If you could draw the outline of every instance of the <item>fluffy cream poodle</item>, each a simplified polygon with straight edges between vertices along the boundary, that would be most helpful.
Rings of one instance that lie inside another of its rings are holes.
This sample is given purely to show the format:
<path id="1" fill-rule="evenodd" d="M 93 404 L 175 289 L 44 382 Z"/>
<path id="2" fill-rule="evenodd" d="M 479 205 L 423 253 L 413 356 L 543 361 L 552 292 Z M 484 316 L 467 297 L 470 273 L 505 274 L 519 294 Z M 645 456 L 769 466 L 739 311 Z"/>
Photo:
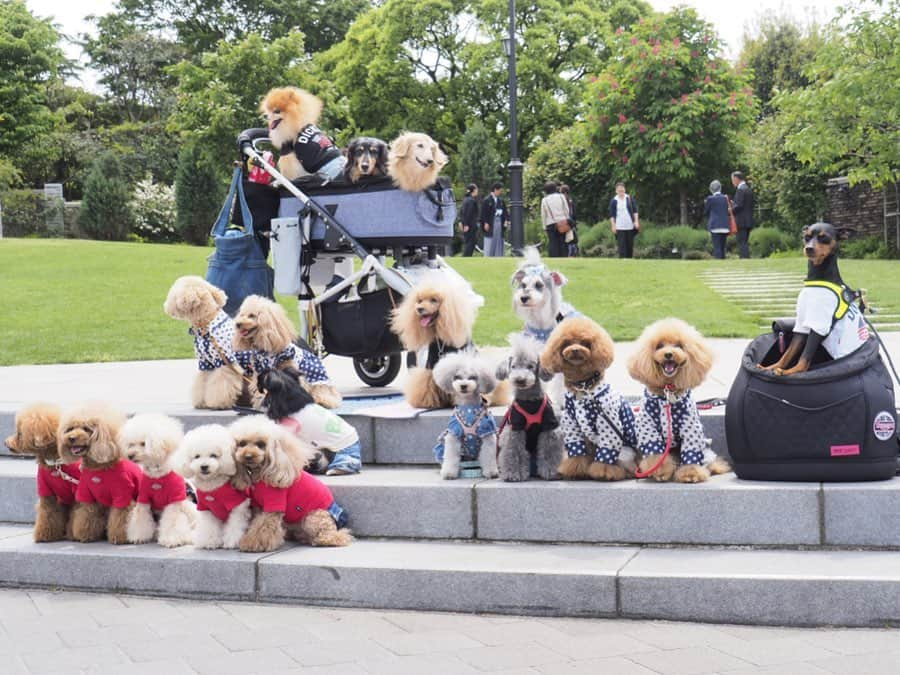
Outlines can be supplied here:
<path id="1" fill-rule="evenodd" d="M 139 414 L 128 420 L 119 432 L 119 443 L 125 457 L 139 465 L 143 471 L 136 504 L 130 515 L 126 536 L 132 543 L 146 543 L 156 539 L 160 545 L 171 548 L 191 544 L 193 539 L 192 532 L 196 510 L 192 502 L 188 500 L 184 478 L 172 469 L 172 457 L 183 437 L 182 425 L 178 420 L 161 414 Z"/>
<path id="2" fill-rule="evenodd" d="M 94 542 L 106 538 L 111 544 L 127 544 L 127 526 L 138 492 L 142 471 L 136 464 L 122 457 L 117 441 L 118 434 L 125 421 L 125 415 L 106 403 L 90 403 L 67 409 L 62 413 L 57 433 L 57 439 L 60 458 L 66 463 L 81 462 L 81 474 L 75 495 L 76 505 L 72 513 L 71 538 L 80 542 Z"/>
<path id="3" fill-rule="evenodd" d="M 262 296 L 251 295 L 244 300 L 235 319 L 236 333 L 233 346 L 238 350 L 251 350 L 255 353 L 253 369 L 258 373 L 275 368 L 295 368 L 302 376 L 301 382 L 316 402 L 326 408 L 340 407 L 342 396 L 330 381 L 323 363 L 313 352 L 296 344 L 298 334 L 285 310 L 280 304 Z"/>
<path id="4" fill-rule="evenodd" d="M 388 172 L 396 186 L 404 190 L 417 192 L 432 187 L 435 183 L 441 170 L 448 163 L 448 158 L 432 138 L 425 133 L 405 132 L 391 142 L 388 157 Z"/>
<path id="5" fill-rule="evenodd" d="M 166 315 L 191 323 L 190 332 L 194 339 L 195 354 L 198 360 L 198 369 L 192 386 L 192 402 L 196 409 L 229 409 L 239 403 L 252 404 L 256 395 L 255 384 L 239 361 L 251 358 L 249 354 L 236 354 L 233 345 L 235 329 L 233 320 L 224 310 L 228 298 L 224 292 L 198 276 L 183 276 L 176 280 L 169 291 L 163 306 Z"/>
<path id="6" fill-rule="evenodd" d="M 185 478 L 192 480 L 197 492 L 197 520 L 194 535 L 194 547 L 205 549 L 227 548 L 236 549 L 248 526 L 251 516 L 250 494 L 246 487 L 236 487 L 235 482 L 245 485 L 246 480 L 236 481 L 238 470 L 234 455 L 235 448 L 233 439 L 227 428 L 221 425 L 211 424 L 197 427 L 187 432 L 178 447 L 173 462 L 176 470 Z"/>
<path id="7" fill-rule="evenodd" d="M 246 533 L 240 542 L 240 550 L 248 552 L 264 552 L 276 550 L 283 545 L 286 535 L 300 542 L 316 546 L 347 546 L 353 539 L 346 527 L 346 515 L 325 485 L 316 478 L 302 469 L 312 456 L 287 429 L 260 415 L 240 419 L 230 426 L 235 445 L 235 459 L 243 471 L 238 474 L 247 477 L 255 514 Z"/>
<path id="8" fill-rule="evenodd" d="M 713 474 L 725 473 L 731 470 L 730 465 L 711 450 L 709 441 L 706 437 L 691 391 L 704 381 L 713 363 L 713 354 L 706 340 L 694 327 L 677 318 L 666 318 L 646 327 L 637 341 L 637 349 L 628 360 L 628 371 L 633 378 L 645 385 L 644 399 L 636 419 L 637 448 L 642 456 L 638 471 L 646 472 L 659 465 L 651 475 L 654 480 L 692 483 L 705 481 Z M 671 425 L 671 445 L 679 450 L 680 466 L 671 453 L 660 463 L 670 432 Z M 665 414 L 668 406 L 671 415 Z"/>

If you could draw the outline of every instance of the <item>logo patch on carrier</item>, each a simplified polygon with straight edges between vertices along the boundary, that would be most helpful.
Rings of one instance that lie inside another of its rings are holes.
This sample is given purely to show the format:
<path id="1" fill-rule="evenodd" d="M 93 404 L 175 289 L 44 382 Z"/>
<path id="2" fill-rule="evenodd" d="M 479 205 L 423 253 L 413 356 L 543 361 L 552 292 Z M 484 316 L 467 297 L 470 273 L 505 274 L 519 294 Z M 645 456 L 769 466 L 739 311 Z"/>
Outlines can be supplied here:
<path id="1" fill-rule="evenodd" d="M 873 433 L 878 440 L 885 441 L 893 437 L 896 429 L 896 424 L 893 415 L 888 411 L 880 411 L 875 417 L 873 423 Z"/>
<path id="2" fill-rule="evenodd" d="M 851 456 L 860 454 L 860 446 L 856 444 L 852 445 L 843 445 L 831 446 L 830 453 L 832 457 Z"/>

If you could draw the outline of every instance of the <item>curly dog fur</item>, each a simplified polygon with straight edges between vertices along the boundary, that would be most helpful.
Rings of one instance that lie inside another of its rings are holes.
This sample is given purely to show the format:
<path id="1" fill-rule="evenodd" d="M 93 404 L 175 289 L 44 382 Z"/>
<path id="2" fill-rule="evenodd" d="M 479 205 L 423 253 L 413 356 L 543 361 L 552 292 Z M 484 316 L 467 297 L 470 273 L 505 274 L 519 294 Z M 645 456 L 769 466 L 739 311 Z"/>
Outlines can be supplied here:
<path id="1" fill-rule="evenodd" d="M 391 142 L 388 158 L 388 172 L 396 185 L 404 190 L 416 192 L 424 190 L 434 185 L 442 168 L 448 163 L 448 158 L 435 141 L 425 133 L 405 132 Z"/>
<path id="2" fill-rule="evenodd" d="M 108 405 L 101 403 L 92 403 L 65 410 L 61 416 L 57 436 L 60 458 L 69 463 L 81 461 L 82 471 L 88 470 L 100 472 L 123 472 L 135 477 L 139 475 L 139 469 L 122 457 L 117 441 L 118 434 L 125 421 L 125 415 Z M 130 503 L 124 507 L 106 506 L 96 501 L 84 502 L 76 495 L 78 503 L 72 514 L 71 536 L 74 540 L 82 542 L 98 541 L 104 537 L 112 544 L 128 544 L 127 533 L 128 519 L 137 494 L 137 482 L 135 478 Z"/>
<path id="3" fill-rule="evenodd" d="M 47 403 L 35 403 L 24 407 L 17 412 L 15 419 L 15 432 L 5 440 L 6 446 L 15 454 L 34 455 L 40 471 L 45 467 L 56 474 L 62 470 L 57 441 L 60 413 L 59 406 Z M 74 484 L 68 481 L 61 486 L 62 498 L 56 494 L 43 496 L 39 496 L 36 505 L 36 517 L 33 535 L 35 543 L 65 540 L 69 531 L 70 515 L 74 498 Z M 77 469 L 70 468 L 71 474 L 75 476 L 75 481 L 80 473 Z"/>
<path id="4" fill-rule="evenodd" d="M 296 345 L 298 334 L 285 310 L 280 304 L 258 295 L 251 295 L 244 300 L 235 319 L 236 330 L 234 348 L 240 350 L 255 350 L 271 358 L 292 347 L 298 355 L 306 350 Z M 343 400 L 341 395 L 330 382 L 324 381 L 311 383 L 304 378 L 301 382 L 317 403 L 327 408 L 338 408 Z M 277 364 L 278 368 L 296 367 L 303 373 L 303 368 L 292 359 Z M 310 351 L 305 356 L 317 358 Z M 256 370 L 263 370 L 263 366 L 258 366 Z"/>
<path id="5" fill-rule="evenodd" d="M 631 376 L 646 387 L 645 400 L 637 419 L 639 447 L 652 442 L 664 442 L 664 438 L 657 438 L 655 420 L 649 418 L 656 406 L 669 395 L 671 405 L 684 405 L 685 428 L 673 430 L 673 444 L 689 444 L 691 448 L 683 447 L 682 452 L 692 449 L 702 454 L 702 462 L 698 464 L 678 464 L 671 454 L 651 477 L 660 482 L 672 480 L 685 483 L 703 482 L 713 474 L 725 473 L 732 470 L 728 462 L 711 451 L 690 392 L 704 381 L 713 363 L 713 353 L 704 337 L 692 326 L 677 318 L 666 318 L 653 323 L 646 327 L 637 341 L 636 349 L 628 361 L 628 369 Z M 644 454 L 638 468 L 643 472 L 649 470 L 660 458 L 655 454 Z"/>

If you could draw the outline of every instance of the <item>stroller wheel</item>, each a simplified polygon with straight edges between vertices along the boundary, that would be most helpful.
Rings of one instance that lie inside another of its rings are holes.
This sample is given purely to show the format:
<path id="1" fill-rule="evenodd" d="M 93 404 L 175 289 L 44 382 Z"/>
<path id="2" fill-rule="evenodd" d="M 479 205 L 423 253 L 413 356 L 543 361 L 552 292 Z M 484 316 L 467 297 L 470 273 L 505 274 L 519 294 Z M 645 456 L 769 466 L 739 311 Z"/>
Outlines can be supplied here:
<path id="1" fill-rule="evenodd" d="M 401 365 L 401 356 L 398 352 L 387 355 L 371 357 L 354 357 L 353 361 L 354 369 L 359 378 L 369 386 L 378 387 L 386 386 L 394 380 L 399 372 Z"/>

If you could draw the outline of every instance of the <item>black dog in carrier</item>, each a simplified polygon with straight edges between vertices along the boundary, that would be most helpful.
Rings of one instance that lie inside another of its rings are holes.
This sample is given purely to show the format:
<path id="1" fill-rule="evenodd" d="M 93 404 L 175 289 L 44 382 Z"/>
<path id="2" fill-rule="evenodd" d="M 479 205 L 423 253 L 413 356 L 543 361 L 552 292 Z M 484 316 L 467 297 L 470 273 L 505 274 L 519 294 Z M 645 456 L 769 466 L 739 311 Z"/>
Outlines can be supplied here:
<path id="1" fill-rule="evenodd" d="M 757 364 L 774 363 L 780 356 L 779 335 L 764 334 L 752 341 L 743 354 L 741 367 L 728 396 L 725 421 L 728 449 L 738 477 L 752 480 L 797 481 L 862 481 L 891 479 L 896 473 L 898 453 L 895 401 L 892 380 L 880 356 L 878 342 L 873 336 L 857 350 L 833 361 L 820 349 L 809 371 L 785 376 L 758 369 Z"/>

